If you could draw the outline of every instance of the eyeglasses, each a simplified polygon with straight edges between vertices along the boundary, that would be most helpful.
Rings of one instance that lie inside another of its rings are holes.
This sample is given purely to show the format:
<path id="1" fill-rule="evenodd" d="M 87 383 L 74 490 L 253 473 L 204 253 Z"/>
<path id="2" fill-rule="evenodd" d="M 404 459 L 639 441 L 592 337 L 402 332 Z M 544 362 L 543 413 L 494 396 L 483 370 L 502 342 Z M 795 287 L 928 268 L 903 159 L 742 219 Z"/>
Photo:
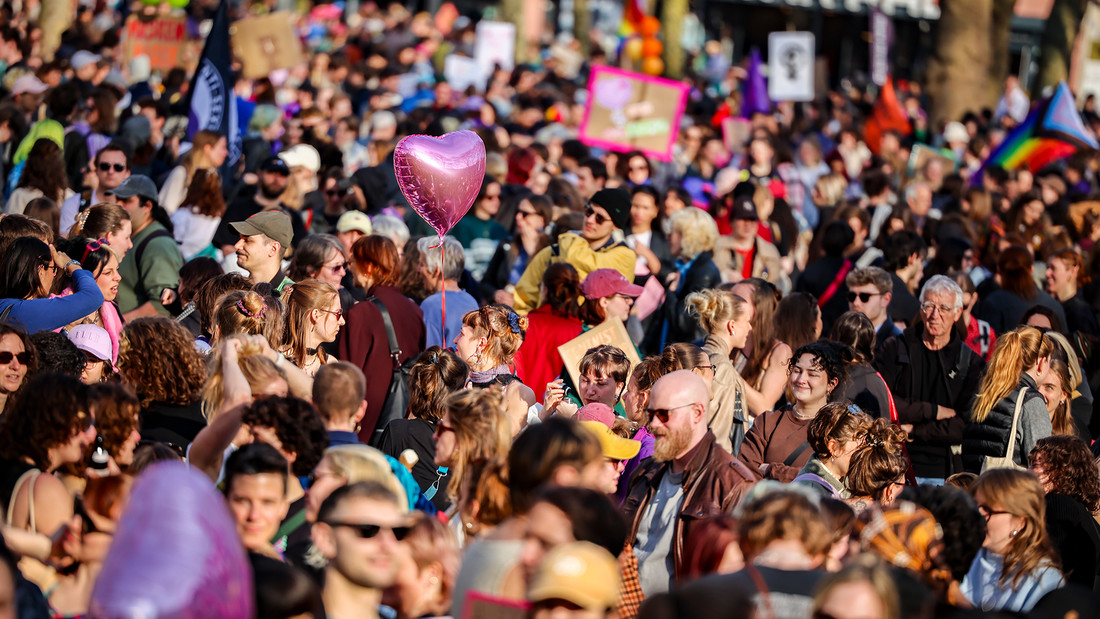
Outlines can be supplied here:
<path id="1" fill-rule="evenodd" d="M 584 215 L 586 219 L 592 217 L 597 225 L 601 225 L 611 219 L 595 212 L 591 204 L 586 206 L 584 211 Z"/>
<path id="2" fill-rule="evenodd" d="M 703 370 L 708 368 L 711 372 L 715 372 L 717 367 L 717 366 L 712 364 L 710 365 L 698 365 L 693 369 Z"/>
<path id="3" fill-rule="evenodd" d="M 338 320 L 342 318 L 342 309 L 338 310 L 330 310 L 318 308 L 319 311 L 326 313 L 335 315 Z"/>
<path id="4" fill-rule="evenodd" d="M 847 298 L 850 303 L 853 302 L 858 298 L 863 303 L 867 303 L 872 298 L 876 296 L 881 296 L 883 293 L 855 292 L 848 292 Z"/>
<path id="5" fill-rule="evenodd" d="M 455 432 L 455 428 L 453 426 L 449 426 L 439 421 L 436 426 L 434 433 L 436 436 L 440 436 L 446 432 Z"/>
<path id="6" fill-rule="evenodd" d="M 978 508 L 979 512 L 984 518 L 988 522 L 992 516 L 1002 514 L 1012 514 L 1008 511 L 995 510 L 986 505 L 979 505 Z"/>
<path id="7" fill-rule="evenodd" d="M 317 480 L 328 476 L 337 477 L 341 477 L 334 473 L 326 471 L 318 472 L 315 471 L 307 477 L 308 487 L 314 486 Z"/>
<path id="8" fill-rule="evenodd" d="M 14 353 L 10 351 L 0 351 L 0 365 L 6 365 L 11 363 L 15 359 L 22 365 L 28 365 L 31 357 L 29 352 L 26 351 L 18 353 Z"/>
<path id="9" fill-rule="evenodd" d="M 387 530 L 391 532 L 397 541 L 402 541 L 407 535 L 412 528 L 408 526 L 386 527 L 381 525 L 328 521 L 325 523 L 332 527 L 344 527 L 352 529 L 362 539 L 370 539 L 375 537 L 383 530 Z"/>
<path id="10" fill-rule="evenodd" d="M 112 170 L 112 169 L 116 172 L 120 173 L 126 170 L 125 164 L 117 163 L 112 164 L 110 163 L 102 162 L 97 165 L 100 172 L 108 172 Z"/>
<path id="11" fill-rule="evenodd" d="M 97 251 L 105 246 L 109 247 L 109 243 L 105 238 L 101 238 L 90 242 L 86 245 L 81 261 L 83 263 L 90 253 Z"/>
<path id="12" fill-rule="evenodd" d="M 646 409 L 646 412 L 652 417 L 657 419 L 662 423 L 667 423 L 670 417 L 670 413 L 675 410 L 695 405 L 697 403 L 686 403 L 688 404 L 679 405 L 674 407 L 661 409 Z"/>
<path id="13" fill-rule="evenodd" d="M 926 302 L 919 305 L 922 312 L 930 316 L 937 310 L 939 311 L 941 315 L 945 315 L 954 312 L 955 308 L 953 306 L 941 305 L 937 305 L 934 303 Z"/>

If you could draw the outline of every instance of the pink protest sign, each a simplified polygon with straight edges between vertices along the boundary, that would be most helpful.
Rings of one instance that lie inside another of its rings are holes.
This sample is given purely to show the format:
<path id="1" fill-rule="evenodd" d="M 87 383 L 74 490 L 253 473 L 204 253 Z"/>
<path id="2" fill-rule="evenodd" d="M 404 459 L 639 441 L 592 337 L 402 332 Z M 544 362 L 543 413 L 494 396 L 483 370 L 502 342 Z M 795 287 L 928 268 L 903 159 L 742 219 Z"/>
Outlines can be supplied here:
<path id="1" fill-rule="evenodd" d="M 606 66 L 597 66 L 592 69 L 588 84 L 589 95 L 586 104 L 585 115 L 580 127 L 579 139 L 586 144 L 622 152 L 639 150 L 649 157 L 664 161 L 671 160 L 673 147 L 687 101 L 688 85 L 671 80 L 644 75 Z"/>

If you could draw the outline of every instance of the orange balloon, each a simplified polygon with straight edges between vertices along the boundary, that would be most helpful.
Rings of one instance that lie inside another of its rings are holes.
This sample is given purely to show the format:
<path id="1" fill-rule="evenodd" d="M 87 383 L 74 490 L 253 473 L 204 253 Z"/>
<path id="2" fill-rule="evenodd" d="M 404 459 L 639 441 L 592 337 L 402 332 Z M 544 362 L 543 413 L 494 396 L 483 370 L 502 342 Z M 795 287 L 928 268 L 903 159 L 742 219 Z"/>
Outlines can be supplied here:
<path id="1" fill-rule="evenodd" d="M 663 45 L 658 39 L 650 37 L 643 40 L 641 44 L 642 46 L 642 56 L 648 58 L 656 58 L 661 56 L 663 49 Z"/>
<path id="2" fill-rule="evenodd" d="M 658 18 L 654 16 L 646 16 L 639 27 L 638 32 L 644 37 L 653 37 L 657 35 L 660 30 L 660 22 Z"/>
<path id="3" fill-rule="evenodd" d="M 663 73 L 665 66 L 663 60 L 659 57 L 647 57 L 643 59 L 641 67 L 644 74 L 654 76 L 658 76 Z"/>

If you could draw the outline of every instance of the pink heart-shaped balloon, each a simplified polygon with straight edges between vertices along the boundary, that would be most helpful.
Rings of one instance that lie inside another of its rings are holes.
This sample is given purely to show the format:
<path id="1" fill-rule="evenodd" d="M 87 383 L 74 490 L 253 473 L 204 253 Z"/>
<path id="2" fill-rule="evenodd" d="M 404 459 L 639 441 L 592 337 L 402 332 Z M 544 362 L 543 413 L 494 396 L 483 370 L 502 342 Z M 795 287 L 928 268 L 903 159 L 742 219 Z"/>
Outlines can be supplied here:
<path id="1" fill-rule="evenodd" d="M 485 175 L 486 155 L 484 143 L 476 133 L 463 129 L 440 137 L 412 135 L 400 140 L 394 152 L 394 168 L 397 181 L 410 206 L 442 237 L 465 215 L 478 195 Z"/>

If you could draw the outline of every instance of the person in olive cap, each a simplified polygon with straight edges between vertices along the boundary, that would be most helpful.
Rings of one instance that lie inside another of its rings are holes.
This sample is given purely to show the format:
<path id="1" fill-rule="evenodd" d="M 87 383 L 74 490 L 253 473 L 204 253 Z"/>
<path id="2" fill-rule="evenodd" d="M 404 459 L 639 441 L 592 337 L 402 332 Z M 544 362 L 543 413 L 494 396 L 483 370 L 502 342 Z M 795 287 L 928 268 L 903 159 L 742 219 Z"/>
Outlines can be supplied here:
<path id="1" fill-rule="evenodd" d="M 119 266 L 120 282 L 116 301 L 127 322 L 143 316 L 169 315 L 161 301 L 164 290 L 178 288 L 179 272 L 185 262 L 172 235 L 170 218 L 158 203 L 158 192 L 152 180 L 142 175 L 131 175 L 118 186 L 109 192 L 117 203 L 129 213 L 131 221 L 133 249 L 126 253 Z"/>
<path id="2" fill-rule="evenodd" d="M 619 188 L 598 190 L 585 207 L 583 230 L 563 233 L 555 244 L 543 249 L 533 257 L 516 287 L 514 298 L 514 309 L 521 314 L 525 314 L 538 306 L 540 298 L 539 287 L 547 267 L 556 262 L 568 262 L 576 268 L 582 281 L 591 272 L 600 268 L 613 268 L 633 282 L 636 253 L 621 240 L 630 220 L 631 196 L 626 190 Z"/>
<path id="3" fill-rule="evenodd" d="M 282 259 L 293 238 L 293 232 L 290 216 L 281 211 L 261 211 L 242 221 L 231 223 L 230 227 L 241 236 L 234 246 L 238 266 L 248 272 L 250 281 L 254 284 L 269 282 L 276 291 L 281 293 L 284 287 L 294 283 L 281 269 Z"/>

